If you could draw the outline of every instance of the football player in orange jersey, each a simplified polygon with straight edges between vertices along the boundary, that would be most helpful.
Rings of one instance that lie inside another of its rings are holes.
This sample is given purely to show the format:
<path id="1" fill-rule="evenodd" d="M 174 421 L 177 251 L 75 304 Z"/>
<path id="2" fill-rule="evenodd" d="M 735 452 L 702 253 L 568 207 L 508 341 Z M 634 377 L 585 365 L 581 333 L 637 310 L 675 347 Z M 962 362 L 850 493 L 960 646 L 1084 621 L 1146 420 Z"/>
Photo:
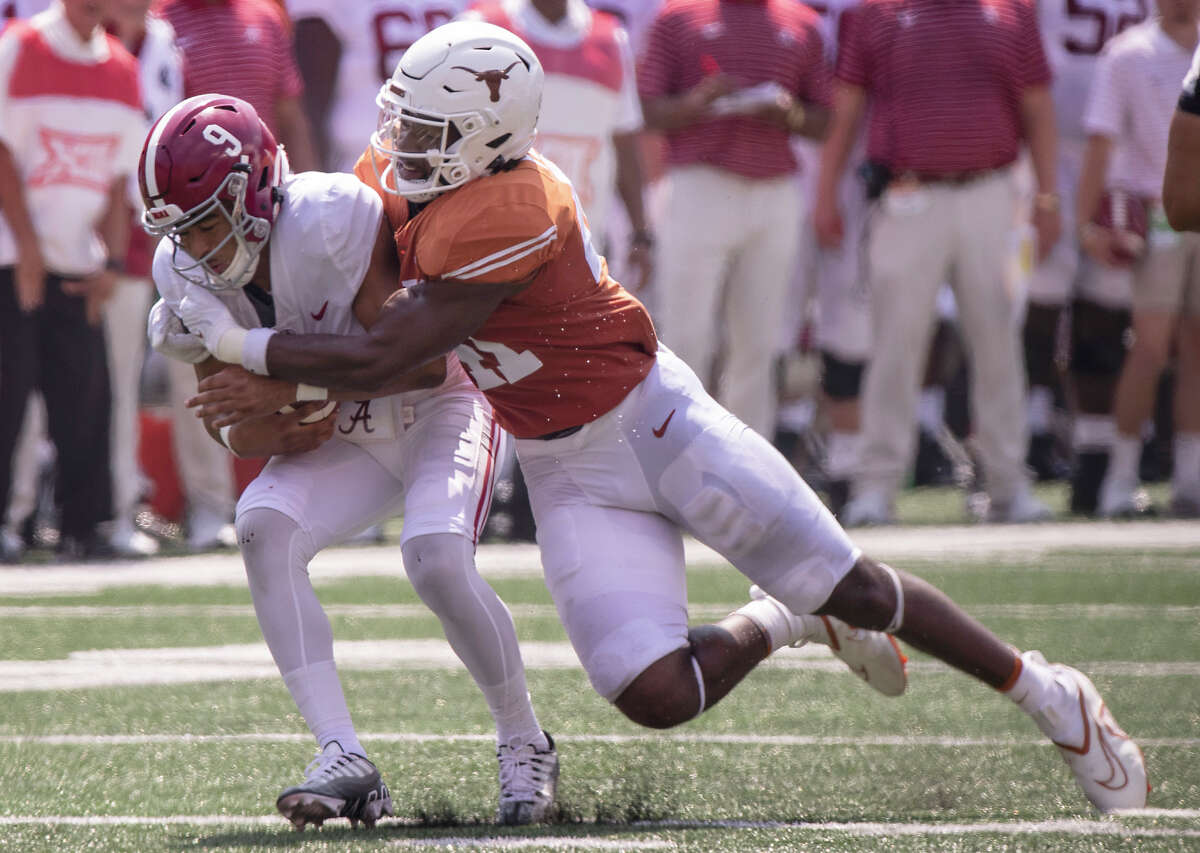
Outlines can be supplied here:
<path id="1" fill-rule="evenodd" d="M 329 387 L 373 387 L 406 370 L 454 349 L 511 433 L 530 489 L 546 582 L 570 639 L 596 690 L 634 722 L 660 729 L 683 723 L 715 704 L 766 656 L 784 645 L 823 641 L 875 689 L 894 696 L 906 687 L 904 659 L 891 634 L 1008 694 L 1057 743 L 1089 800 L 1103 810 L 1144 805 L 1147 777 L 1139 748 L 1115 723 L 1091 681 L 1073 668 L 1047 664 L 1038 652 L 1017 653 L 927 582 L 864 556 L 786 460 L 771 445 L 712 400 L 692 371 L 660 343 L 644 307 L 608 275 L 605 260 L 594 252 L 570 185 L 555 166 L 532 151 L 543 75 L 535 53 L 510 32 L 479 22 L 455 22 L 436 29 L 412 46 L 380 93 L 381 123 L 358 174 L 376 181 L 394 212 L 412 204 L 413 215 L 396 233 L 404 286 L 389 297 L 376 324 L 364 336 L 276 335 L 247 348 L 246 334 L 222 307 L 203 300 L 181 306 L 184 320 L 220 358 L 256 372 Z M 688 627 L 683 532 L 715 548 L 753 582 L 751 601 L 714 625 Z M 229 370 L 205 380 L 192 404 L 217 427 L 260 413 L 246 372 Z"/>

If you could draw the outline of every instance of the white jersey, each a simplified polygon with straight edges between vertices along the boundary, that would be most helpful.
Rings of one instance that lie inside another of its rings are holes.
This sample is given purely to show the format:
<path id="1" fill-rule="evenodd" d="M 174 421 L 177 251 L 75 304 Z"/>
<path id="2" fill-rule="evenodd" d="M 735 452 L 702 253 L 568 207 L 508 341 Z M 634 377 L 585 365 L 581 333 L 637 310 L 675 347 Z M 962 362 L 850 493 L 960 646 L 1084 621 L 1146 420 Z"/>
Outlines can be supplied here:
<path id="1" fill-rule="evenodd" d="M 1167 36 L 1155 19 L 1136 26 L 1115 38 L 1106 48 L 1098 64 L 1084 119 L 1086 131 L 1113 139 L 1114 149 L 1106 184 L 1148 198 L 1159 198 L 1165 169 L 1169 127 L 1179 96 L 1179 83 L 1191 65 L 1191 53 Z"/>
<path id="2" fill-rule="evenodd" d="M 1098 57 L 1107 42 L 1118 33 L 1145 20 L 1150 12 L 1150 0 L 1038 0 L 1039 27 L 1045 52 L 1053 73 L 1052 90 L 1060 136 L 1067 143 L 1082 143 L 1085 133 L 1083 126 L 1083 112 Z"/>
<path id="3" fill-rule="evenodd" d="M 565 17 L 555 24 L 548 21 L 526 0 L 505 0 L 480 5 L 462 16 L 486 20 L 515 32 L 531 46 L 544 66 L 545 80 L 535 148 L 562 169 L 576 190 L 593 234 L 601 240 L 607 235 L 608 213 L 615 183 L 616 158 L 612 135 L 640 131 L 643 121 L 628 36 L 613 16 L 596 14 L 580 0 L 569 0 Z"/>
<path id="4" fill-rule="evenodd" d="M 341 56 L 328 126 L 333 168 L 350 172 L 377 126 L 378 110 L 374 98 L 383 82 L 391 76 L 405 50 L 421 36 L 453 18 L 469 5 L 470 0 L 355 0 L 349 3 L 338 0 L 287 0 L 286 9 L 294 22 L 310 17 L 325 22 L 341 43 Z"/>
<path id="5" fill-rule="evenodd" d="M 270 295 L 274 310 L 274 329 L 290 333 L 361 334 L 365 331 L 352 312 L 355 298 L 367 270 L 383 216 L 382 202 L 375 192 L 351 175 L 308 172 L 289 176 L 282 185 L 283 200 L 269 240 L 271 283 Z M 412 391 L 385 398 L 391 405 L 381 406 L 384 400 L 372 401 L 373 433 L 364 435 L 354 404 L 341 405 L 337 437 L 363 445 L 373 455 L 388 454 L 385 439 L 394 438 L 405 422 L 405 408 L 443 390 L 465 389 L 469 393 L 477 393 L 456 357 L 447 357 L 447 381 L 438 389 Z M 153 278 L 163 299 L 177 314 L 189 283 L 172 267 L 173 242 L 163 239 L 157 247 L 153 268 Z M 252 328 L 264 325 L 246 289 L 217 293 L 243 327 Z M 382 457 L 380 463 L 392 467 Z"/>

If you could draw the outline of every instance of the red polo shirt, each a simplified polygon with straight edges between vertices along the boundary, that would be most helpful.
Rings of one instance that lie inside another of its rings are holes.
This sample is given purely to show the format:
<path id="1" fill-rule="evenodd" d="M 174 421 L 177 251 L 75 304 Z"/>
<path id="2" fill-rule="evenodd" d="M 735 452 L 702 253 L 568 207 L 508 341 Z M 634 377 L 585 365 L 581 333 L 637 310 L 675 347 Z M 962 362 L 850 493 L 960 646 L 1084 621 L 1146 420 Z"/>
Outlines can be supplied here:
<path id="1" fill-rule="evenodd" d="M 639 92 L 643 99 L 682 94 L 700 83 L 703 78 L 722 70 L 744 87 L 775 80 L 801 101 L 826 106 L 830 103 L 830 70 L 826 63 L 817 14 L 796 0 L 669 0 L 650 28 L 643 58 L 638 70 Z M 665 133 L 668 165 L 710 164 L 749 178 L 770 178 L 791 173 L 798 167 L 786 131 L 762 119 L 729 115 Z"/>
<path id="2" fill-rule="evenodd" d="M 185 57 L 185 96 L 208 93 L 231 94 L 249 102 L 272 131 L 279 134 L 275 108 L 279 98 L 300 96 L 304 88 L 292 51 L 290 32 L 285 18 L 278 5 L 270 0 L 163 0 L 154 6 L 155 11 L 173 26 L 179 46 Z"/>
<path id="3" fill-rule="evenodd" d="M 941 174 L 997 168 L 1015 160 L 1022 134 L 1020 99 L 1027 88 L 1049 85 L 1051 74 L 1040 40 L 1034 4 L 1028 0 L 867 0 L 847 15 L 839 48 L 836 78 L 865 89 L 869 98 L 869 157 L 889 164 L 894 170 Z"/>

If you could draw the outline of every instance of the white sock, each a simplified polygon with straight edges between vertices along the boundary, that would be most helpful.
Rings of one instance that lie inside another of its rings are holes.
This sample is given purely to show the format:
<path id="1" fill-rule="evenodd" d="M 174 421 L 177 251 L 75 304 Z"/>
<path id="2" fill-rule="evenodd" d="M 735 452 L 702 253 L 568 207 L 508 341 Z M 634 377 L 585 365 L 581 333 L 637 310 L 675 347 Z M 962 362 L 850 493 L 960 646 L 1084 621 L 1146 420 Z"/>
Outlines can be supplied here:
<path id="1" fill-rule="evenodd" d="M 817 629 L 820 623 L 819 617 L 805 616 L 791 613 L 784 605 L 773 598 L 754 599 L 734 612 L 746 617 L 756 624 L 764 634 L 768 642 L 768 655 L 785 646 L 809 641 L 814 638 L 811 621 L 815 620 Z"/>
<path id="2" fill-rule="evenodd" d="M 1109 461 L 1109 466 L 1106 479 L 1110 479 L 1116 482 L 1127 483 L 1136 483 L 1140 481 L 1138 472 L 1142 449 L 1142 442 L 1139 437 L 1118 434 L 1112 446 Z"/>
<path id="3" fill-rule="evenodd" d="M 1085 452 L 1109 451 L 1116 436 L 1115 424 L 1111 416 L 1081 414 L 1076 416 L 1072 433 L 1072 446 L 1076 451 Z"/>
<path id="4" fill-rule="evenodd" d="M 934 435 L 939 433 L 944 422 L 945 400 L 945 390 L 940 386 L 933 386 L 921 390 L 918 406 L 918 422 L 922 428 Z"/>
<path id="5" fill-rule="evenodd" d="M 1053 394 L 1050 388 L 1043 386 L 1032 386 L 1029 390 L 1027 402 L 1028 424 L 1030 432 L 1035 434 L 1049 432 L 1052 424 L 1053 406 Z"/>
<path id="6" fill-rule="evenodd" d="M 860 439 L 860 434 L 856 432 L 834 431 L 829 436 L 827 451 L 826 471 L 830 478 L 836 480 L 850 479 L 856 472 L 859 455 Z"/>
<path id="7" fill-rule="evenodd" d="M 498 743 L 517 743 L 544 742 L 544 736 L 533 709 L 523 673 L 497 685 L 479 685 L 496 725 Z"/>
<path id="8" fill-rule="evenodd" d="M 1173 463 L 1172 486 L 1173 494 L 1193 499 L 1200 498 L 1200 433 L 1177 432 L 1173 441 Z"/>
<path id="9" fill-rule="evenodd" d="M 1028 651 L 1020 655 L 1021 671 L 1007 694 L 1019 707 L 1033 718 L 1043 733 L 1057 741 L 1071 743 L 1078 737 L 1082 737 L 1082 721 L 1078 713 L 1078 705 L 1068 686 L 1059 680 L 1056 672 L 1038 651 Z"/>
<path id="10" fill-rule="evenodd" d="M 293 670 L 282 677 L 304 719 L 323 750 L 329 742 L 336 740 L 345 752 L 367 755 L 356 734 L 341 686 L 335 663 L 331 661 L 324 661 Z"/>

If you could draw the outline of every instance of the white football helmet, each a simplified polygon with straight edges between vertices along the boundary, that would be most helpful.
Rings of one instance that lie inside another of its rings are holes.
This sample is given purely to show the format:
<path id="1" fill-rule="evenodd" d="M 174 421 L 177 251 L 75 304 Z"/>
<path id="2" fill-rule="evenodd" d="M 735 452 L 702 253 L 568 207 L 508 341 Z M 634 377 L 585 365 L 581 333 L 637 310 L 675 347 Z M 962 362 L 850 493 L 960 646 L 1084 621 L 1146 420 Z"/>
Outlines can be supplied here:
<path id="1" fill-rule="evenodd" d="M 533 144 L 542 97 L 544 72 L 533 50 L 518 36 L 501 27 L 479 21 L 454 21 L 434 29 L 409 47 L 389 80 L 384 83 L 376 100 L 381 111 L 377 130 L 371 136 L 371 147 L 389 163 L 378 179 L 385 190 L 416 201 L 425 201 L 475 178 L 489 174 L 524 156 Z"/>

